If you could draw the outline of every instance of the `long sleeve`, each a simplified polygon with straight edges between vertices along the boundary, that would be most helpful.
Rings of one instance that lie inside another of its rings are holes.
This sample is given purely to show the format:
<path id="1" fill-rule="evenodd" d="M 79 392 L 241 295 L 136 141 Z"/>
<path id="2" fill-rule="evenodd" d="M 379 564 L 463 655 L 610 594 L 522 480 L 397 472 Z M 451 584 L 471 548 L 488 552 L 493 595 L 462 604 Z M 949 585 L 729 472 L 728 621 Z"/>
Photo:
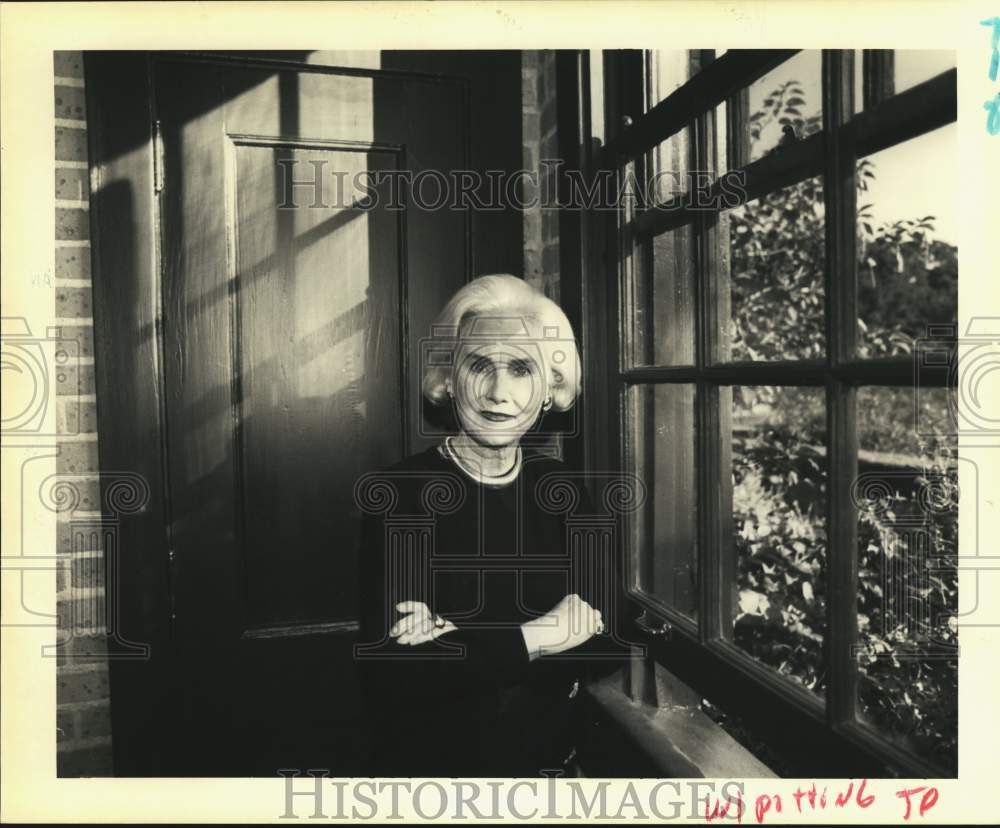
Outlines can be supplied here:
<path id="1" fill-rule="evenodd" d="M 365 515 L 362 520 L 361 567 L 361 627 L 359 641 L 362 647 L 355 653 L 365 691 L 372 702 L 390 701 L 401 696 L 433 699 L 440 701 L 465 697 L 517 681 L 528 668 L 529 658 L 520 627 L 459 628 L 439 636 L 436 640 L 413 646 L 400 644 L 388 635 L 388 630 L 401 615 L 394 609 L 399 600 L 429 601 L 427 594 L 414 594 L 397 586 L 400 580 L 388 571 L 385 521 L 379 516 Z M 430 573 L 413 570 L 421 565 L 416 553 L 406 556 L 401 566 L 410 568 L 405 574 L 405 582 L 412 584 L 429 583 Z"/>
<path id="2" fill-rule="evenodd" d="M 600 610 L 606 632 L 595 636 L 564 654 L 578 664 L 580 676 L 593 679 L 606 675 L 621 667 L 631 655 L 631 647 L 623 641 L 622 631 L 628 599 L 624 586 L 623 567 L 624 550 L 619 536 L 620 524 L 613 528 L 613 521 L 609 522 L 609 516 L 596 509 L 582 479 L 577 484 L 580 499 L 579 506 L 567 521 L 577 524 L 567 535 L 571 544 L 572 579 L 582 597 L 592 606 Z"/>

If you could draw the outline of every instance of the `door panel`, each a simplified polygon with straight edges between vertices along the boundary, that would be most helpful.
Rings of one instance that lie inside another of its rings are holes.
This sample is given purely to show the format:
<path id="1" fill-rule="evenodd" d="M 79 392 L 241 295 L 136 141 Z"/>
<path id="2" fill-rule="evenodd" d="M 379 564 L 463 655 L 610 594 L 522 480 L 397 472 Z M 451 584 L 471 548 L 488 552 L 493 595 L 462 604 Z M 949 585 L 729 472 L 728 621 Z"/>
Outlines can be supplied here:
<path id="1" fill-rule="evenodd" d="M 235 144 L 235 301 L 239 388 L 240 474 L 247 598 L 247 628 L 332 621 L 350 622 L 357 617 L 354 556 L 319 555 L 313 546 L 349 550 L 355 542 L 350 481 L 379 463 L 402 453 L 400 346 L 397 324 L 372 326 L 373 320 L 399 319 L 401 213 L 349 207 L 365 196 L 365 190 L 346 187 L 337 207 L 313 209 L 310 193 L 285 190 L 292 171 L 335 170 L 348 173 L 349 182 L 361 171 L 395 167 L 398 153 L 337 148 L 314 149 L 269 143 Z M 299 209 L 261 209 L 261 204 L 293 204 L 297 195 L 305 205 Z M 308 526 L 310 543 L 287 543 Z"/>
<path id="2" fill-rule="evenodd" d="M 419 426 L 406 404 L 419 390 L 419 339 L 442 303 L 468 276 L 467 214 L 458 210 L 391 209 L 388 180 L 373 189 L 381 197 L 375 209 L 361 208 L 371 182 L 356 175 L 403 168 L 449 170 L 461 168 L 467 156 L 464 85 L 397 74 L 386 77 L 254 68 L 168 59 L 154 63 L 156 113 L 162 142 L 161 233 L 165 415 L 174 635 L 174 689 L 180 708 L 178 738 L 195 749 L 177 752 L 177 773 L 218 775 L 275 772 L 278 767 L 324 767 L 343 775 L 355 767 L 361 753 L 360 700 L 351 654 L 357 626 L 357 515 L 352 486 L 361 473 L 393 462 L 419 443 Z"/>

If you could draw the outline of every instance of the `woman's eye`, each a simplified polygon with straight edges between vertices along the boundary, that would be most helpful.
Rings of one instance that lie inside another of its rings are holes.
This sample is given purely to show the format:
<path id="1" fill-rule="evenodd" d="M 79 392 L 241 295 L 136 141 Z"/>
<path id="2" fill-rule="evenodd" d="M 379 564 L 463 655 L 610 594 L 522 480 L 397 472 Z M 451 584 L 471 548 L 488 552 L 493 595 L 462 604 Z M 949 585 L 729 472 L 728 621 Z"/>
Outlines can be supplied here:
<path id="1" fill-rule="evenodd" d="M 510 370 L 513 375 L 517 377 L 524 377 L 529 375 L 532 373 L 532 369 L 530 365 L 523 362 L 516 361 L 511 363 Z"/>
<path id="2" fill-rule="evenodd" d="M 474 361 L 471 366 L 470 370 L 475 373 L 481 373 L 485 371 L 489 368 L 489 359 L 481 358 Z"/>

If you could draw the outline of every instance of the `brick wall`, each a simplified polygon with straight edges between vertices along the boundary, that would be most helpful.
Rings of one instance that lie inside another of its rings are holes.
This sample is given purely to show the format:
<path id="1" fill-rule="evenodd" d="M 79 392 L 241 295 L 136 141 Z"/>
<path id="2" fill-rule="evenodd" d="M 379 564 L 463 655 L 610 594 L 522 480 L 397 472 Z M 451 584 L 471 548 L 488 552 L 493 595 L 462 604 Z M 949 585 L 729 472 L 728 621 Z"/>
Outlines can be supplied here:
<path id="1" fill-rule="evenodd" d="M 555 172 L 550 165 L 543 168 L 541 161 L 558 157 L 556 125 L 556 78 L 555 53 L 550 50 L 524 50 L 522 54 L 522 93 L 523 167 L 535 174 L 538 187 L 534 201 L 555 201 Z M 558 211 L 556 207 L 528 206 L 524 214 L 524 278 L 559 303 L 559 250 Z M 531 198 L 526 196 L 524 201 L 531 202 Z"/>
<path id="2" fill-rule="evenodd" d="M 106 776 L 112 774 L 110 705 L 105 633 L 104 578 L 100 528 L 102 514 L 98 470 L 89 225 L 89 191 L 82 54 L 78 52 L 54 52 L 55 159 L 55 232 L 54 313 L 61 338 L 68 341 L 75 352 L 57 374 L 56 416 L 60 435 L 56 469 L 61 483 L 70 494 L 67 507 L 58 512 L 57 552 L 61 561 L 56 575 L 59 646 L 57 652 L 57 772 L 59 776 Z"/>

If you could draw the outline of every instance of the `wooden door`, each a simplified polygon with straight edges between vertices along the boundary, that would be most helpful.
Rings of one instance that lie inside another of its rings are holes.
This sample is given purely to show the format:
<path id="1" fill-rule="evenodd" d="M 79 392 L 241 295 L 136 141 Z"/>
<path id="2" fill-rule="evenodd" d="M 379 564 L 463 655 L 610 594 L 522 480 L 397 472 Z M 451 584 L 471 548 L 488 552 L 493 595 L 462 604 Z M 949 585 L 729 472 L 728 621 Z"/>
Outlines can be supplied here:
<path id="1" fill-rule="evenodd" d="M 357 627 L 358 513 L 352 498 L 355 479 L 426 445 L 421 429 L 419 340 L 448 296 L 473 274 L 474 218 L 467 210 L 416 208 L 382 171 L 462 170 L 473 153 L 469 107 L 475 72 L 442 73 L 442 55 L 405 60 L 388 73 L 165 55 L 150 59 L 154 232 L 157 362 L 160 519 L 167 561 L 148 559 L 149 566 L 166 566 L 166 602 L 149 601 L 136 613 L 169 612 L 156 672 L 157 711 L 167 722 L 142 738 L 162 740 L 149 772 L 191 775 L 271 775 L 281 768 L 324 768 L 348 776 L 362 757 L 361 701 L 351 656 Z M 112 697 L 116 741 L 134 709 L 137 667 L 113 664 Z M 113 397 L 112 382 L 142 381 L 108 356 L 109 374 L 98 388 Z M 95 210 L 95 230 L 106 249 L 114 237 L 107 208 Z M 111 405 L 99 437 L 113 441 Z M 96 295 L 115 303 L 106 278 Z M 520 256 L 520 231 L 506 238 Z M 144 747 L 131 745 L 130 764 Z M 120 584 L 129 589 L 127 565 Z"/>

